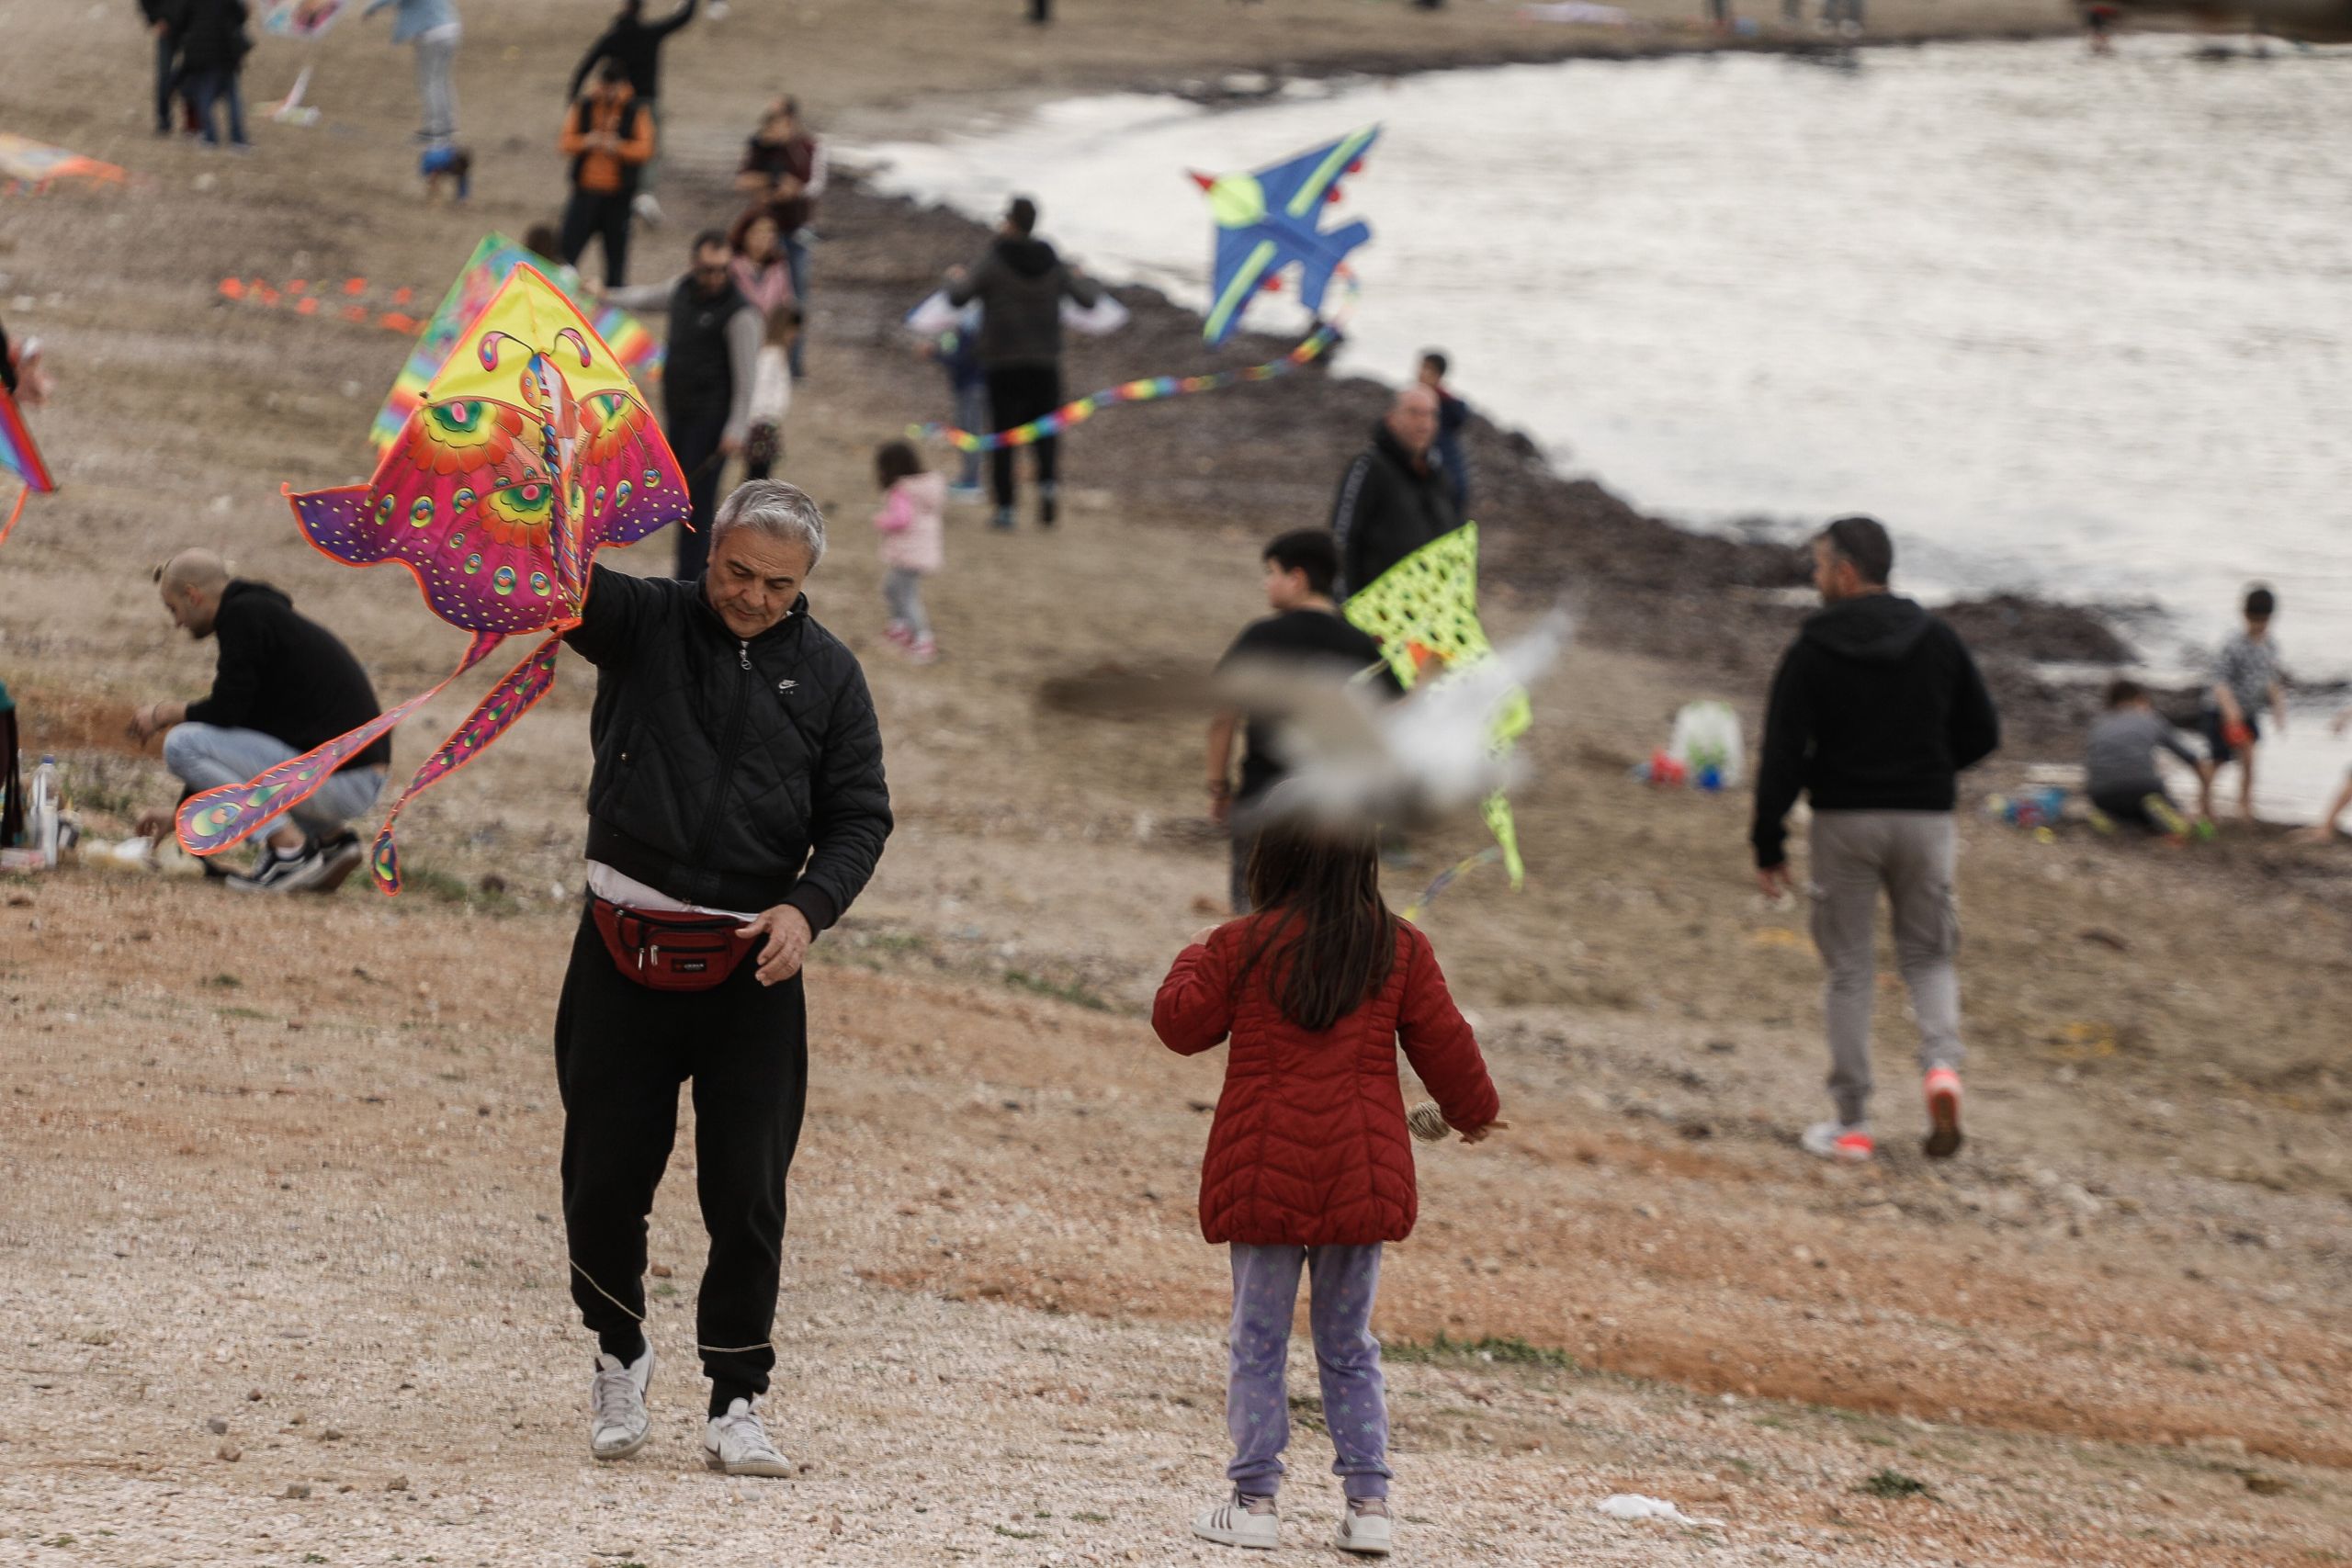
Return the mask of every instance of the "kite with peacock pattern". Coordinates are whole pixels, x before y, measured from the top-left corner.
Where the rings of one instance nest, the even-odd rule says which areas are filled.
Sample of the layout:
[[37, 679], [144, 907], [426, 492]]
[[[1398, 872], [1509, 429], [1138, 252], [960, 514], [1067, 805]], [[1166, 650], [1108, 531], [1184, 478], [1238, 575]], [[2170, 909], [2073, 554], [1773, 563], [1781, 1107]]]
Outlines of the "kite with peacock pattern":
[[321, 786], [338, 766], [415, 711], [512, 634], [552, 634], [502, 680], [415, 774], [378, 832], [372, 863], [378, 885], [393, 893], [401, 884], [391, 826], [409, 798], [480, 754], [551, 687], [560, 635], [578, 624], [596, 549], [635, 542], [689, 513], [686, 485], [669, 446], [615, 355], [578, 310], [535, 268], [518, 265], [462, 337], [368, 485], [289, 495], [300, 527], [315, 547], [353, 566], [396, 561], [413, 574], [435, 615], [475, 635], [465, 659], [448, 679], [362, 727], [244, 784], [207, 792], [184, 802], [177, 819], [182, 843], [199, 855], [234, 845]]

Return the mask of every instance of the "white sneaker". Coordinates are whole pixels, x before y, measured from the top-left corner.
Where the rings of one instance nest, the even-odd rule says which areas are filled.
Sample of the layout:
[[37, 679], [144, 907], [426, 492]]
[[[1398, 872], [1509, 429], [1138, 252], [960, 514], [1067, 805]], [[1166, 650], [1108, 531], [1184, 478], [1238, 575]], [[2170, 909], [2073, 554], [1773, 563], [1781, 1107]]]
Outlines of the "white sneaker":
[[708, 1418], [703, 1441], [707, 1467], [736, 1476], [786, 1477], [794, 1473], [792, 1465], [775, 1447], [748, 1400], [733, 1399], [726, 1415]]
[[1874, 1157], [1874, 1141], [1864, 1123], [1847, 1124], [1832, 1120], [1812, 1124], [1801, 1136], [1800, 1143], [1804, 1151], [1816, 1156], [1843, 1163], [1867, 1163]]
[[634, 1363], [624, 1364], [616, 1358], [599, 1351], [592, 1388], [591, 1450], [595, 1460], [610, 1461], [628, 1458], [642, 1449], [650, 1436], [650, 1417], [644, 1402], [653, 1366], [653, 1351], [649, 1339], [642, 1354]]
[[1279, 1547], [1279, 1517], [1272, 1497], [1258, 1498], [1245, 1505], [1238, 1490], [1227, 1502], [1203, 1513], [1193, 1519], [1193, 1533], [1198, 1538], [1220, 1544], [1257, 1550], [1273, 1550]]
[[632, 209], [636, 217], [649, 226], [659, 227], [664, 220], [664, 215], [659, 203], [651, 192], [640, 192], [633, 199]]
[[1342, 1551], [1367, 1556], [1386, 1556], [1393, 1551], [1393, 1520], [1386, 1512], [1357, 1512], [1352, 1506], [1344, 1509], [1333, 1540], [1334, 1546]]

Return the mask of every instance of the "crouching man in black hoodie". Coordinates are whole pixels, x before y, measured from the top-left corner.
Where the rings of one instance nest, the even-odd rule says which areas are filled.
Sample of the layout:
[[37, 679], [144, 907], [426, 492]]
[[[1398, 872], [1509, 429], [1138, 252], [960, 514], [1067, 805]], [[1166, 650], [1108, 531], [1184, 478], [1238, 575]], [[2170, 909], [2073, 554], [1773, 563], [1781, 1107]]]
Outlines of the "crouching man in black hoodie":
[[[1060, 258], [1052, 245], [1034, 236], [1038, 209], [1029, 197], [1012, 199], [990, 249], [975, 266], [950, 271], [948, 297], [957, 308], [978, 299], [982, 310], [976, 350], [986, 379], [994, 430], [1011, 430], [1053, 412], [1062, 401], [1060, 306], [1065, 295], [1090, 308], [1101, 299], [1101, 288]], [[1014, 526], [1015, 477], [1013, 447], [1002, 446], [991, 452], [995, 528], [1008, 531]], [[1057, 519], [1057, 439], [1048, 434], [1035, 441], [1040, 525], [1051, 527]]]
[[1835, 521], [1814, 540], [1815, 582], [1826, 607], [1808, 618], [1773, 679], [1758, 779], [1752, 840], [1762, 888], [1775, 899], [1792, 888], [1783, 820], [1801, 790], [1809, 794], [1811, 927], [1827, 973], [1826, 1009], [1836, 1119], [1808, 1128], [1803, 1145], [1822, 1157], [1860, 1162], [1875, 1155], [1865, 1114], [1871, 1084], [1870, 1038], [1874, 995], [1874, 916], [1881, 887], [1890, 898], [1897, 957], [1917, 1021], [1930, 1130], [1924, 1147], [1930, 1157], [1949, 1157], [1962, 1144], [1955, 874], [1957, 773], [1997, 749], [1998, 720], [1982, 677], [1960, 636], [1912, 601], [1889, 592], [1894, 546], [1881, 523], [1857, 515]]
[[[153, 702], [134, 711], [130, 731], [141, 743], [164, 732], [164, 761], [189, 795], [250, 780], [373, 719], [380, 711], [369, 680], [356, 658], [334, 634], [295, 612], [287, 595], [269, 584], [231, 578], [220, 556], [192, 548], [176, 555], [159, 573], [160, 597], [176, 625], [195, 639], [218, 642], [218, 665], [210, 693], [199, 702]], [[334, 891], [366, 855], [349, 823], [368, 809], [380, 792], [391, 755], [388, 735], [348, 759], [318, 790], [269, 825], [260, 857], [248, 874], [228, 878], [234, 888], [260, 892]], [[172, 813], [157, 807], [141, 817], [140, 832], [159, 836], [172, 832]]]

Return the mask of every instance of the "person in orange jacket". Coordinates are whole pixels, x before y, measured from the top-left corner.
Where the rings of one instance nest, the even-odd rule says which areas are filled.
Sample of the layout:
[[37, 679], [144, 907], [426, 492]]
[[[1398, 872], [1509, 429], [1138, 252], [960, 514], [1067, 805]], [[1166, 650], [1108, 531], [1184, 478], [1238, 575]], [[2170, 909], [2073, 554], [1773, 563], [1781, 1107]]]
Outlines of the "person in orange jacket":
[[560, 142], [560, 151], [571, 159], [571, 193], [562, 218], [560, 244], [561, 260], [575, 266], [592, 237], [602, 239], [605, 288], [625, 285], [632, 203], [639, 173], [652, 154], [654, 143], [651, 115], [637, 98], [624, 62], [609, 57], [603, 62], [589, 90], [577, 99], [568, 113]]

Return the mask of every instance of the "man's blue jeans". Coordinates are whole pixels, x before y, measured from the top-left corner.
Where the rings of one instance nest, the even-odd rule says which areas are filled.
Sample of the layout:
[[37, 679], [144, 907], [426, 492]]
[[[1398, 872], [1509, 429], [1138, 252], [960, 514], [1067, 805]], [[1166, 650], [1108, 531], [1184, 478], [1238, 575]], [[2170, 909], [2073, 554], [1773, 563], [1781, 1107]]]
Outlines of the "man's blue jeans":
[[[164, 741], [164, 760], [167, 768], [189, 788], [198, 792], [245, 782], [300, 754], [273, 736], [249, 729], [227, 728], [198, 723], [183, 723], [170, 729]], [[291, 819], [314, 838], [329, 837], [372, 807], [387, 776], [382, 767], [354, 767], [334, 773], [311, 796], [291, 808]], [[284, 812], [260, 830], [276, 827]]]

